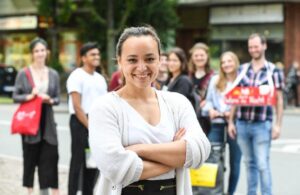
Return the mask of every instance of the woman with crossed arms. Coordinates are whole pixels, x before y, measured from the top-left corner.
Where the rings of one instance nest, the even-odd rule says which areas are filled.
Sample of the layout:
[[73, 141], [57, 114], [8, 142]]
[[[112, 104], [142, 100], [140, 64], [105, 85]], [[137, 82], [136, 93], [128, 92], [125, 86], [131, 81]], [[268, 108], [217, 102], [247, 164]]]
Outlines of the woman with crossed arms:
[[98, 195], [141, 195], [145, 194], [166, 195], [192, 195], [192, 192], [188, 167], [198, 168], [208, 157], [210, 150], [210, 145], [198, 122], [193, 108], [188, 99], [177, 93], [158, 91], [151, 87], [151, 83], [155, 80], [158, 73], [160, 58], [160, 41], [154, 30], [148, 27], [132, 27], [124, 30], [119, 39], [117, 46], [117, 59], [126, 82], [123, 87], [115, 92], [108, 93], [95, 102], [93, 108], [89, 114], [90, 137], [89, 138], [92, 155], [100, 171], [100, 180], [98, 184]]

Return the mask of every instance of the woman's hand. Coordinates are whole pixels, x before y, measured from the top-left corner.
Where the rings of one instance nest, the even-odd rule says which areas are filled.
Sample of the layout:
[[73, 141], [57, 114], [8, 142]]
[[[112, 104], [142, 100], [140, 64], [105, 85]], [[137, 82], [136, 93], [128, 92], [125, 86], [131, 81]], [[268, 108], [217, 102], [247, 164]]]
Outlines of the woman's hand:
[[53, 99], [51, 99], [51, 97], [47, 94], [40, 94], [39, 96], [42, 98], [43, 102], [49, 104], [53, 104]]
[[224, 116], [226, 121], [228, 122], [229, 121], [230, 113], [231, 112], [228, 111], [224, 112]]
[[33, 96], [38, 95], [38, 91], [36, 87], [35, 86], [32, 90], [31, 94], [35, 95]]
[[235, 139], [236, 137], [236, 128], [234, 123], [233, 122], [229, 122], [228, 125], [228, 136], [229, 134], [230, 138]]
[[279, 138], [280, 136], [280, 126], [278, 125], [273, 125], [272, 130], [272, 139], [275, 140]]
[[38, 91], [36, 87], [35, 86], [32, 90], [31, 94], [27, 95], [26, 98], [27, 101], [32, 100], [37, 94], [38, 96]]
[[141, 151], [144, 144], [133, 144], [135, 145], [130, 145], [124, 148], [127, 150], [130, 150], [134, 152], [135, 152], [138, 156]]
[[180, 128], [175, 134], [173, 140], [174, 141], [180, 140], [185, 134], [186, 132], [185, 128]]
[[[133, 144], [135, 145], [131, 145], [124, 148], [127, 150], [130, 150], [137, 153], [139, 156], [139, 154], [143, 148], [143, 145], [145, 144]], [[175, 134], [173, 140], [173, 141], [177, 141], [181, 139], [185, 134], [186, 133], [186, 129], [184, 128], [180, 128]]]
[[209, 115], [210, 119], [213, 119], [218, 117], [221, 116], [221, 113], [214, 109], [210, 109], [209, 111]]
[[206, 102], [207, 101], [203, 100], [201, 101], [200, 102], [200, 108], [203, 108], [205, 106]]

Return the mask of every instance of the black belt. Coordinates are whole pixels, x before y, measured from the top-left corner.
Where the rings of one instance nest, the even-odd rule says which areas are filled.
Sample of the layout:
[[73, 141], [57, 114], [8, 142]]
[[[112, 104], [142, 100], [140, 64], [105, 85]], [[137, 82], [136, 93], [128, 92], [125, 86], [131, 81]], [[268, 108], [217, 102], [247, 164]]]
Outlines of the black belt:
[[144, 192], [152, 192], [165, 191], [173, 189], [174, 193], [167, 193], [171, 195], [176, 195], [176, 180], [174, 177], [173, 179], [159, 180], [144, 180], [138, 181], [129, 185], [124, 188], [123, 188], [122, 194], [126, 195], [126, 193], [123, 193], [126, 190], [134, 189], [135, 191]]

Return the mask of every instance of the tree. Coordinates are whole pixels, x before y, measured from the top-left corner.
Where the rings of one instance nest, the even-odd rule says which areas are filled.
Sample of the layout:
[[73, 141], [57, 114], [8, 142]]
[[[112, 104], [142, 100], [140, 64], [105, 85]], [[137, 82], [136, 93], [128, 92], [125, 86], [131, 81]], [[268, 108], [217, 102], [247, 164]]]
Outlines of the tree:
[[[56, 17], [57, 25], [61, 26], [72, 23], [74, 26], [78, 26], [81, 41], [96, 41], [100, 43], [103, 58], [106, 59], [108, 72], [110, 75], [115, 69], [113, 58], [115, 58], [115, 47], [116, 39], [120, 34], [124, 27], [129, 26], [136, 26], [146, 24], [153, 26], [156, 30], [161, 39], [163, 47], [166, 48], [172, 44], [170, 37], [174, 37], [175, 30], [179, 25], [179, 20], [176, 11], [177, 0], [126, 0], [122, 1], [108, 0], [83, 0], [79, 2], [69, 0], [65, 0], [59, 3]], [[41, 15], [50, 16], [46, 10], [57, 0], [39, 0], [39, 12]]]

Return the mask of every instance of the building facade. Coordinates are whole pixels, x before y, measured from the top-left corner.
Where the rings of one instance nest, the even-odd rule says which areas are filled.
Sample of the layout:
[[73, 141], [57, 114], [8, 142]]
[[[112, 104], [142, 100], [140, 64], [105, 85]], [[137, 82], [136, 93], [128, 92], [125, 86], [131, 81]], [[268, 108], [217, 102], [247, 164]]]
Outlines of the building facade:
[[191, 48], [194, 43], [200, 41], [207, 43], [209, 45], [213, 64], [217, 67], [219, 55], [223, 52], [229, 50], [234, 51], [239, 57], [242, 63], [250, 60], [247, 50], [247, 40], [250, 34], [256, 32], [265, 35], [267, 39], [268, 49], [266, 54], [268, 59], [274, 62], [282, 62], [287, 70], [294, 60], [300, 62], [300, 0], [246, 0], [242, 1], [236, 0], [181, 0], [178, 7], [178, 14], [183, 25], [177, 31], [176, 43], [187, 51]]
[[[19, 69], [30, 64], [31, 62], [29, 47], [30, 42], [33, 38], [38, 36], [46, 39], [49, 44], [50, 53], [51, 51], [53, 41], [51, 39], [51, 28], [54, 22], [49, 19], [38, 15], [36, 1], [34, 0], [1, 0], [0, 3], [0, 64], [11, 65]], [[78, 61], [77, 55], [81, 44], [77, 39], [77, 34], [75, 30], [68, 28], [59, 29], [58, 40], [57, 48], [59, 52], [59, 60], [66, 72], [67, 72], [74, 68]]]

